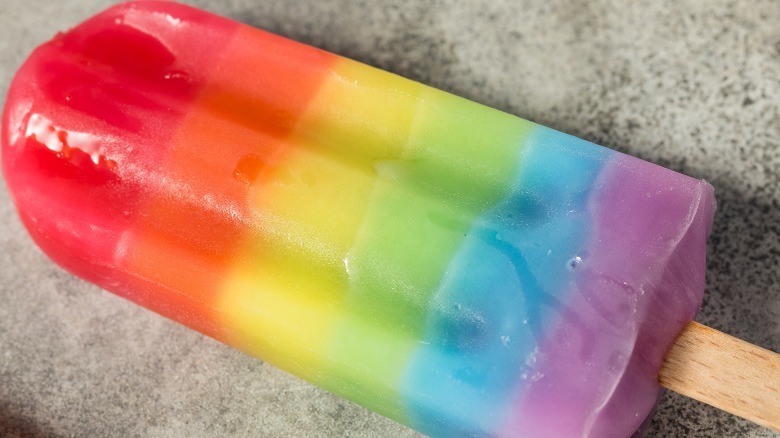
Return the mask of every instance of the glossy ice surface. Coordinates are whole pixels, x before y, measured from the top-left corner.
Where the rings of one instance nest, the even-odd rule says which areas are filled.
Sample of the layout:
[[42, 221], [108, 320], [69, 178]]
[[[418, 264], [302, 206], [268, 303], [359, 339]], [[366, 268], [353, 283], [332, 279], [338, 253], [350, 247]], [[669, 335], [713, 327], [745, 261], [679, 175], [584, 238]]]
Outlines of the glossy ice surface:
[[114, 7], [37, 49], [13, 81], [3, 119], [3, 169], [23, 221], [41, 247], [68, 270], [155, 311], [230, 344], [418, 430], [434, 436], [629, 436], [639, 427], [653, 407], [659, 391], [655, 376], [667, 346], [700, 305], [704, 281], [704, 246], [714, 207], [710, 185], [396, 76], [191, 8], [168, 2], [140, 2]]

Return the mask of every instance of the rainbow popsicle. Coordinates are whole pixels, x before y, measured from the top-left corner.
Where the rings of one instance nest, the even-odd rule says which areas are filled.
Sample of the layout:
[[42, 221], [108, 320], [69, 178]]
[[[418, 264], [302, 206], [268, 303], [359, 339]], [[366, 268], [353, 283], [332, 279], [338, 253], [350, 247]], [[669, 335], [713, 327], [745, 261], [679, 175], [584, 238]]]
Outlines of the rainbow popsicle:
[[152, 310], [245, 351], [342, 396], [431, 436], [626, 437], [641, 428], [660, 392], [656, 376], [666, 350], [700, 305], [704, 286], [705, 243], [714, 210], [713, 190], [708, 184], [347, 59], [176, 3], [148, 1], [115, 6], [38, 48], [19, 71], [10, 89], [3, 118], [3, 171], [24, 224], [44, 251], [67, 270]]

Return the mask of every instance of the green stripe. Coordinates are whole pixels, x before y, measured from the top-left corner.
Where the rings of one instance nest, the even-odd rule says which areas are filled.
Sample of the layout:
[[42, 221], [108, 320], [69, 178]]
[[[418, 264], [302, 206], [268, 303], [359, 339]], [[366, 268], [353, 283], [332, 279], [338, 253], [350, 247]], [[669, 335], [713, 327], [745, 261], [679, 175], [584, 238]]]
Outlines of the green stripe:
[[517, 177], [518, 154], [532, 127], [530, 123], [504, 113], [434, 89], [426, 88], [418, 101], [415, 119], [403, 159], [374, 162], [378, 178], [365, 219], [346, 261], [349, 271], [349, 291], [346, 311], [349, 315], [335, 332], [329, 351], [336, 360], [318, 383], [343, 396], [397, 420], [405, 422], [402, 404], [397, 392], [398, 383], [410, 357], [422, 337], [429, 299], [475, 218], [507, 195]]

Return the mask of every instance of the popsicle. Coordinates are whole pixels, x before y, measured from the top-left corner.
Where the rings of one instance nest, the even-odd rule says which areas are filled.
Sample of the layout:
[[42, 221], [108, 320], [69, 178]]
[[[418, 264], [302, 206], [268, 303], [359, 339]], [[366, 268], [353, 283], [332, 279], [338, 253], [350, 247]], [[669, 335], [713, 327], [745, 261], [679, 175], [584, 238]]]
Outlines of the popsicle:
[[699, 308], [704, 288], [705, 245], [715, 206], [711, 185], [374, 68], [186, 6], [169, 2], [147, 1], [117, 5], [39, 47], [17, 73], [8, 95], [2, 124], [3, 172], [23, 222], [38, 245], [62, 267], [117, 294], [431, 436], [551, 436], [626, 437], [639, 430], [656, 403], [660, 389], [657, 376], [667, 350]]

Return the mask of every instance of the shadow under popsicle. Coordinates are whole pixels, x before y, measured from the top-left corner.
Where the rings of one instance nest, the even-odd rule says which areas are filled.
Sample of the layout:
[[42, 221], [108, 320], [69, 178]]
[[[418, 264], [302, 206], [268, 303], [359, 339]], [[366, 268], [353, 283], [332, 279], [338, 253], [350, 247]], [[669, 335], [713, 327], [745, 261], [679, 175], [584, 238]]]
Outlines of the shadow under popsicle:
[[13, 407], [13, 403], [5, 400], [0, 400], [0, 436], [12, 438], [54, 438], [58, 436], [50, 430], [46, 430], [41, 426], [33, 421], [30, 417], [23, 414]]

